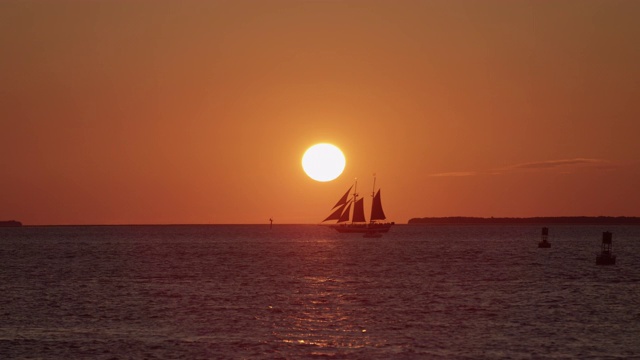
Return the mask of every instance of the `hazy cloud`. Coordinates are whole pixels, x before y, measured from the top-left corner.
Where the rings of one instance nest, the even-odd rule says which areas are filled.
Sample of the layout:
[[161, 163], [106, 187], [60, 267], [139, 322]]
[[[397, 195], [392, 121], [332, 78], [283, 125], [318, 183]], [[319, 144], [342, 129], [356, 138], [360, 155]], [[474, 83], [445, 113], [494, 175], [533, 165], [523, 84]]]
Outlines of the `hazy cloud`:
[[473, 171], [466, 171], [442, 173], [431, 174], [432, 177], [455, 177], [481, 175], [498, 175], [523, 171], [542, 171], [552, 169], [559, 169], [565, 172], [569, 172], [573, 169], [580, 168], [592, 168], [604, 170], [610, 170], [619, 167], [619, 165], [607, 160], [582, 158], [575, 158], [571, 159], [552, 160], [535, 162], [522, 163], [500, 168], [477, 172]]
[[588, 166], [606, 165], [611, 166], [610, 162], [605, 160], [595, 159], [578, 158], [574, 159], [551, 160], [547, 161], [525, 163], [514, 165], [507, 168], [518, 169], [545, 169], [561, 167]]
[[476, 172], [450, 172], [446, 173], [440, 173], [432, 174], [429, 176], [436, 177], [458, 177], [469, 176], [473, 176], [477, 174]]

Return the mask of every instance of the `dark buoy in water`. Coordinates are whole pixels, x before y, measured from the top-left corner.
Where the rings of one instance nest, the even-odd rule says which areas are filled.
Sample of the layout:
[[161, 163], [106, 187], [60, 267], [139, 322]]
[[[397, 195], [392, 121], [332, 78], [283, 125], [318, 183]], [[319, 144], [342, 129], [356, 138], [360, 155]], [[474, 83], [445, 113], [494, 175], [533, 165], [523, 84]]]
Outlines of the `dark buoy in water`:
[[538, 247], [541, 248], [550, 248], [551, 246], [551, 244], [547, 241], [548, 237], [548, 229], [547, 227], [543, 227], [542, 230], [542, 239], [540, 243], [539, 241]]
[[616, 260], [616, 256], [612, 254], [611, 249], [612, 251], [612, 233], [607, 231], [608, 232], [603, 232], [603, 235], [601, 247], [601, 252], [596, 258], [596, 265], [614, 265]]
[[273, 221], [273, 219], [271, 218], [269, 219], [270, 223], [270, 229], [272, 229]]

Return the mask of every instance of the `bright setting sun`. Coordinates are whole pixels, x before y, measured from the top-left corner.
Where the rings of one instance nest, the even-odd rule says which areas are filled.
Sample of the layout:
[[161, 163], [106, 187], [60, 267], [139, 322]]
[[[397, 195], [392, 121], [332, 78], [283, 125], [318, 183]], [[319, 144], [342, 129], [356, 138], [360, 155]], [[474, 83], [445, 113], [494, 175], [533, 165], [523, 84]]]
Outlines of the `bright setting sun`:
[[341, 175], [345, 167], [346, 161], [342, 151], [337, 147], [331, 144], [325, 143], [321, 143], [311, 146], [304, 154], [302, 160], [302, 167], [307, 175], [314, 180], [322, 182], [332, 181]]

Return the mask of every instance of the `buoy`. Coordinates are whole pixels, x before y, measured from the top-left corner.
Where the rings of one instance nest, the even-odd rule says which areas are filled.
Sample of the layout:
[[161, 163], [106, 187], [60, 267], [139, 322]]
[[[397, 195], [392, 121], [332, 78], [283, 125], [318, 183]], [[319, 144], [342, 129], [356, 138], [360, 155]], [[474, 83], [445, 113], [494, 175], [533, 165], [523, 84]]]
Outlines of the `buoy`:
[[601, 253], [596, 256], [596, 265], [614, 265], [616, 260], [616, 256], [612, 254], [612, 233], [607, 231], [608, 232], [603, 232], [603, 235], [601, 247]]
[[539, 248], [550, 248], [551, 244], [547, 241], [548, 237], [548, 229], [547, 227], [543, 227], [542, 230], [542, 240], [538, 245]]

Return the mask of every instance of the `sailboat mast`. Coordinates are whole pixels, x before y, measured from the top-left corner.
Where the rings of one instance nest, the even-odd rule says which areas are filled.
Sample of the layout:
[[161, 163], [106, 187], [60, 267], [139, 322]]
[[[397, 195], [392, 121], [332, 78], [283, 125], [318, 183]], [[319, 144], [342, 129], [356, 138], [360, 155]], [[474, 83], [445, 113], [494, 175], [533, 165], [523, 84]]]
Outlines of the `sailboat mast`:
[[[375, 185], [376, 179], [376, 175], [375, 173], [373, 174], [374, 178], [372, 192], [371, 197], [372, 195], [372, 209], [374, 204], [373, 200], [375, 197]], [[373, 218], [372, 219], [371, 217], [370, 222], [373, 223]]]
[[376, 175], [375, 173], [373, 174], [374, 178], [373, 184], [372, 195], [371, 193], [372, 199], [375, 195], [375, 185], [376, 179]]
[[[357, 178], [355, 178], [354, 191], [353, 197], [354, 197], [353, 203], [355, 204], [358, 195], [357, 190]], [[353, 219], [355, 215], [355, 207], [354, 205], [353, 216], [351, 218], [352, 221], [351, 221], [353, 225]]]

